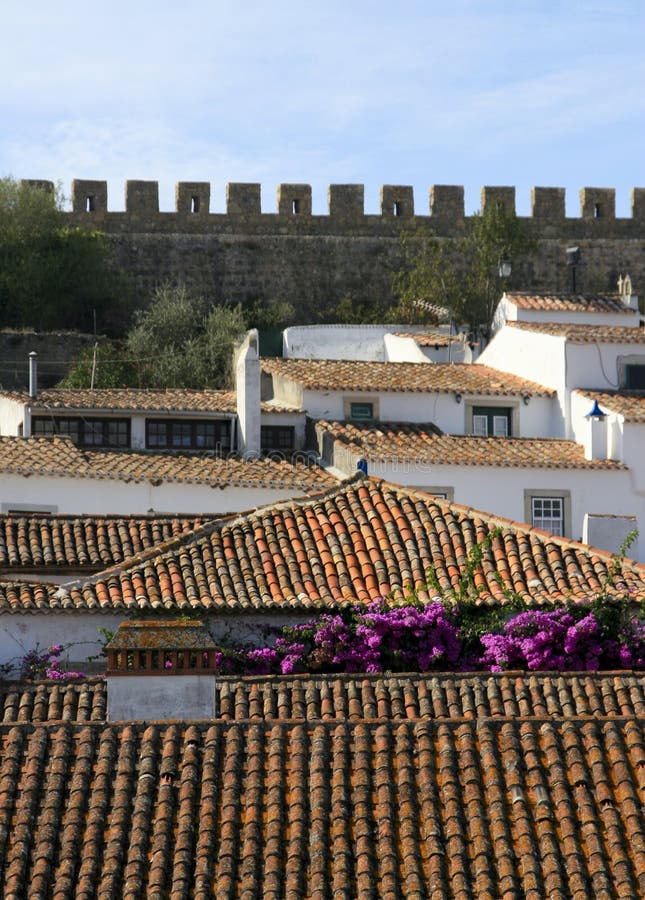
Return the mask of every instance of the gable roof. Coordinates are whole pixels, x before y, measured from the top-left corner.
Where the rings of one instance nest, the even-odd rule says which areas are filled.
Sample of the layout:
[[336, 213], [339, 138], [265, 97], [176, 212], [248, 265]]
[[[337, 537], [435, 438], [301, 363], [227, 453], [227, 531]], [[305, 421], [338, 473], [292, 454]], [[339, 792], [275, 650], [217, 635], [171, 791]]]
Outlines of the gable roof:
[[0, 567], [16, 569], [69, 568], [87, 567], [102, 568], [113, 565], [203, 524], [204, 517], [156, 514], [151, 516], [0, 515]]
[[324, 611], [348, 604], [372, 602], [382, 597], [403, 598], [414, 587], [422, 600], [437, 595], [438, 589], [428, 584], [428, 570], [433, 568], [435, 581], [443, 592], [457, 591], [470, 552], [477, 545], [483, 548], [482, 560], [473, 575], [479, 604], [506, 605], [513, 591], [531, 606], [553, 605], [572, 598], [590, 598], [605, 589], [609, 597], [629, 591], [634, 600], [645, 599], [645, 566], [625, 560], [614, 584], [610, 585], [613, 555], [536, 529], [382, 482], [356, 479], [311, 499], [265, 507], [253, 513], [219, 519], [95, 575], [71, 580], [61, 585], [0, 585], [0, 612], [97, 611], [194, 611], [205, 614], [252, 612], [272, 613]]
[[645, 392], [636, 393], [613, 391], [595, 391], [580, 388], [574, 392], [597, 401], [603, 411], [620, 414], [627, 422], [640, 423], [645, 422]]
[[0, 892], [4, 897], [53, 896], [53, 884], [61, 896], [258, 897], [464, 897], [640, 897], [645, 876], [645, 851], [641, 807], [645, 753], [642, 676], [537, 676], [517, 673], [509, 676], [364, 678], [265, 679], [242, 685], [240, 707], [225, 703], [228, 714], [209, 723], [106, 723], [84, 687], [79, 689], [78, 719], [64, 687], [36, 688], [32, 709], [43, 715], [47, 698], [62, 720], [42, 724], [29, 722], [29, 698], [21, 691], [23, 718], [0, 726], [0, 761], [2, 768]]
[[622, 463], [611, 460], [585, 460], [583, 446], [573, 441], [547, 438], [484, 437], [472, 435], [445, 435], [431, 423], [423, 424], [391, 423], [365, 424], [349, 422], [328, 422], [319, 419], [315, 429], [329, 436], [354, 453], [364, 455], [373, 460], [383, 462], [405, 460], [428, 464], [525, 468], [617, 469], [625, 468]]
[[560, 312], [587, 312], [618, 313], [634, 315], [635, 311], [624, 304], [621, 297], [618, 293], [602, 294], [583, 294], [565, 292], [553, 293], [540, 293], [506, 292], [505, 297], [520, 309]]
[[224, 486], [282, 488], [300, 490], [320, 489], [335, 483], [336, 479], [316, 465], [309, 465], [302, 461], [292, 462], [267, 457], [256, 459], [224, 458], [208, 455], [126, 450], [118, 451], [97, 449], [89, 450], [76, 447], [68, 436], [49, 437], [0, 437], [0, 472], [28, 476], [32, 475], [117, 480], [128, 482], [172, 482]]
[[592, 325], [560, 323], [527, 322], [507, 321], [506, 325], [512, 328], [564, 338], [571, 343], [615, 343], [638, 344], [645, 343], [645, 329], [641, 327], [623, 327], [603, 325]]
[[261, 359], [261, 367], [264, 372], [300, 383], [309, 390], [350, 390], [360, 392], [415, 392], [444, 393], [457, 392], [496, 396], [521, 395], [554, 396], [554, 390], [529, 380], [482, 365], [459, 363], [430, 363], [382, 362], [347, 360]]

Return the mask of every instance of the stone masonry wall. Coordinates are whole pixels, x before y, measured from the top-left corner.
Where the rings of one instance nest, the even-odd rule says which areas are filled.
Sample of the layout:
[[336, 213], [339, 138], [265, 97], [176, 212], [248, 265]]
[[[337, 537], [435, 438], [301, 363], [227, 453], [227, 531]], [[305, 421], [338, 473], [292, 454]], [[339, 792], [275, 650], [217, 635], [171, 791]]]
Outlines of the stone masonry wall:
[[39, 332], [2, 330], [0, 334], [0, 390], [27, 390], [29, 385], [29, 354], [32, 350], [38, 353], [38, 385], [40, 389], [52, 387], [68, 372], [71, 362], [78, 359], [82, 351], [101, 339], [93, 335], [68, 332]]
[[[139, 300], [145, 302], [154, 286], [164, 279], [181, 280], [214, 301], [259, 299], [290, 302], [295, 309], [297, 322], [320, 321], [328, 309], [348, 295], [356, 302], [384, 307], [391, 303], [391, 275], [401, 264], [400, 236], [403, 229], [425, 227], [450, 243], [465, 232], [464, 187], [439, 185], [430, 187], [427, 212], [417, 207], [411, 186], [386, 185], [381, 188], [381, 215], [365, 215], [363, 185], [329, 185], [327, 215], [311, 215], [311, 186], [302, 184], [278, 185], [275, 213], [261, 213], [259, 184], [227, 184], [225, 213], [210, 213], [210, 183], [185, 181], [176, 185], [176, 212], [159, 212], [157, 181], [126, 181], [126, 212], [109, 212], [106, 181], [73, 181], [72, 210], [68, 215], [69, 224], [101, 230], [110, 236], [114, 265], [131, 273]], [[614, 291], [618, 274], [630, 272], [636, 293], [645, 294], [645, 187], [631, 190], [631, 217], [615, 218], [615, 189], [583, 188], [580, 192], [580, 217], [566, 218], [564, 188], [533, 188], [531, 215], [521, 219], [538, 241], [538, 251], [532, 262], [514, 268], [512, 286], [529, 290], [567, 290], [566, 247], [579, 245], [583, 262], [576, 275], [579, 291]], [[483, 187], [480, 208], [494, 201], [515, 209], [515, 187]]]

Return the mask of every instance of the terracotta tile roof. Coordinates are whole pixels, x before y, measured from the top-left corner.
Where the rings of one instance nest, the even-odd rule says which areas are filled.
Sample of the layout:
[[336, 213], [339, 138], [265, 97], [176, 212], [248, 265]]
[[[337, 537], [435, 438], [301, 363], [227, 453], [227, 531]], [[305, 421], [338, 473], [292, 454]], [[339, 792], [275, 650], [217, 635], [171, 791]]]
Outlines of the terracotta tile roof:
[[[643, 674], [626, 671], [611, 673], [520, 673], [440, 673], [381, 675], [314, 675], [246, 677], [219, 676], [215, 685], [217, 718], [223, 721], [278, 721], [293, 720], [316, 722], [373, 720], [396, 721], [547, 717], [610, 718], [645, 717], [645, 686]], [[103, 677], [80, 682], [0, 682], [0, 724], [68, 722], [106, 722], [107, 686]]]
[[626, 422], [640, 423], [645, 422], [645, 393], [613, 392], [605, 392], [580, 389], [574, 392], [589, 398], [592, 402], [596, 398], [601, 409], [605, 412], [616, 413], [624, 417]]
[[420, 347], [443, 347], [447, 346], [451, 343], [463, 343], [463, 337], [454, 334], [450, 336], [444, 332], [434, 331], [427, 331], [425, 332], [394, 332], [395, 336], [405, 338], [412, 338]]
[[318, 466], [266, 458], [248, 460], [175, 453], [158, 453], [146, 451], [81, 450], [66, 437], [0, 437], [0, 472], [15, 474], [104, 479], [113, 479], [129, 482], [173, 482], [244, 487], [269, 487], [302, 490], [320, 489], [334, 484], [336, 480]]
[[560, 311], [581, 312], [598, 312], [621, 313], [634, 315], [634, 311], [624, 304], [619, 294], [585, 295], [570, 293], [559, 293], [529, 294], [518, 292], [506, 292], [506, 298], [518, 307], [524, 309], [560, 312]]
[[68, 568], [89, 567], [106, 568], [203, 524], [204, 518], [168, 515], [160, 516], [83, 516], [61, 515], [44, 516], [32, 515], [1, 515], [0, 520], [0, 567], [17, 569]]
[[320, 420], [316, 425], [316, 430], [328, 435], [350, 450], [369, 459], [381, 461], [403, 460], [442, 465], [488, 466], [501, 467], [610, 469], [626, 468], [620, 463], [610, 460], [585, 460], [583, 447], [573, 441], [542, 438], [507, 438], [436, 434], [438, 429], [432, 424], [381, 423], [374, 425], [339, 422], [330, 423]]
[[513, 322], [505, 322], [508, 326], [522, 330], [554, 336], [564, 337], [568, 341], [574, 343], [617, 343], [638, 344], [645, 343], [645, 329], [641, 327], [627, 327], [557, 323], [527, 322]]
[[[394, 600], [417, 588], [422, 599], [436, 596], [437, 588], [428, 585], [427, 574], [431, 566], [442, 591], [457, 590], [470, 550], [498, 528], [502, 530], [485, 549], [474, 577], [480, 605], [506, 605], [511, 591], [533, 606], [549, 606], [566, 599], [593, 597], [606, 586], [614, 557], [610, 554], [531, 527], [440, 500], [423, 493], [372, 480], [356, 480], [306, 501], [291, 501], [214, 522], [99, 574], [71, 580], [53, 590], [38, 584], [32, 597], [27, 586], [5, 586], [0, 598], [0, 612], [93, 611], [123, 611], [127, 610], [212, 613], [317, 611], [389, 596]], [[645, 598], [645, 566], [626, 561], [614, 586], [607, 588], [609, 597], [629, 589], [635, 601]]]
[[0, 799], [0, 891], [6, 900], [34, 897], [216, 897], [239, 898], [279, 897], [480, 898], [642, 898], [645, 879], [645, 844], [642, 809], [645, 742], [642, 719], [579, 719], [566, 717], [467, 721], [245, 722], [122, 724], [7, 725], [0, 728], [2, 779]]
[[236, 412], [236, 395], [234, 391], [179, 389], [62, 389], [58, 388], [40, 391], [36, 398], [30, 398], [27, 392], [1, 392], [4, 396], [29, 405], [33, 410], [82, 411], [94, 410], [117, 412], [168, 412], [176, 413], [184, 411], [207, 413], [227, 413], [232, 414]]
[[263, 371], [301, 384], [310, 390], [344, 390], [378, 392], [392, 391], [401, 392], [459, 392], [464, 394], [499, 395], [525, 395], [554, 396], [552, 390], [536, 383], [483, 365], [450, 363], [400, 363], [344, 360], [274, 359], [263, 359], [261, 363]]

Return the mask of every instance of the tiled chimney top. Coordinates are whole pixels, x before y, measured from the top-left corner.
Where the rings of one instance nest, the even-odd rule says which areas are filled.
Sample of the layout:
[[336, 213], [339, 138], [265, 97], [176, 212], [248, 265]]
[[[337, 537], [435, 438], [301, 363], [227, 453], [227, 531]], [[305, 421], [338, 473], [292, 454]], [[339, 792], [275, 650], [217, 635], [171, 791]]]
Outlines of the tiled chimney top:
[[210, 634], [202, 622], [175, 620], [142, 620], [121, 623], [107, 646], [107, 674], [111, 676], [120, 675], [164, 675], [171, 676], [216, 674], [216, 647]]

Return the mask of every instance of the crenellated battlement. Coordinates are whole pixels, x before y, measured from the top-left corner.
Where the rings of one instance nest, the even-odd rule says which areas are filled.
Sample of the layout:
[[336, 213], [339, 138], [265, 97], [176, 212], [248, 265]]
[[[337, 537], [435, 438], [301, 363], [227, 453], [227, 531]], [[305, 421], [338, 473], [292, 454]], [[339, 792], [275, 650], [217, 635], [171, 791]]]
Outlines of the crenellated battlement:
[[[68, 224], [104, 232], [115, 271], [128, 273], [134, 303], [144, 305], [161, 280], [181, 281], [212, 301], [287, 303], [293, 307], [297, 324], [330, 320], [336, 309], [350, 306], [384, 312], [394, 303], [391, 274], [406, 263], [401, 236], [406, 229], [419, 228], [445, 239], [447, 254], [458, 268], [463, 266], [463, 254], [458, 242], [471, 218], [465, 214], [465, 187], [457, 185], [431, 185], [427, 197], [420, 198], [409, 185], [382, 185], [379, 213], [365, 213], [365, 190], [363, 184], [333, 184], [328, 186], [326, 214], [312, 213], [312, 186], [300, 183], [279, 183], [272, 211], [263, 203], [260, 183], [227, 183], [223, 211], [213, 211], [213, 190], [210, 182], [186, 181], [176, 184], [174, 211], [160, 211], [158, 181], [132, 180], [125, 182], [125, 210], [110, 210], [107, 181], [76, 179], [71, 184], [71, 211], [65, 214]], [[513, 261], [513, 286], [528, 290], [566, 290], [569, 283], [566, 249], [579, 246], [582, 260], [577, 270], [578, 289], [597, 292], [614, 290], [619, 273], [629, 272], [639, 294], [645, 281], [645, 187], [631, 190], [631, 216], [617, 217], [615, 189], [586, 187], [579, 191], [579, 216], [567, 216], [564, 187], [534, 187], [530, 196], [530, 215], [520, 217], [537, 248], [530, 258]], [[516, 211], [516, 188], [511, 186], [486, 186], [481, 190], [480, 211], [495, 203]], [[29, 182], [47, 190], [53, 190], [52, 182]]]
[[[312, 190], [310, 185], [284, 183], [277, 186], [275, 212], [263, 212], [261, 208], [261, 185], [257, 183], [227, 183], [226, 188], [226, 209], [224, 213], [211, 212], [211, 186], [209, 182], [177, 182], [175, 192], [175, 211], [161, 212], [159, 206], [159, 185], [157, 181], [129, 180], [125, 182], [125, 213], [109, 211], [107, 181], [75, 179], [71, 186], [72, 215], [79, 221], [116, 216], [129, 218], [136, 230], [144, 230], [147, 224], [154, 230], [171, 216], [207, 225], [221, 224], [223, 219], [267, 222], [274, 217], [295, 222], [333, 220], [343, 225], [348, 223], [374, 225], [380, 220], [387, 224], [396, 219], [432, 219], [443, 231], [451, 225], [460, 226], [465, 218], [464, 187], [457, 185], [432, 185], [429, 189], [427, 204], [415, 203], [413, 187], [404, 185], [383, 185], [380, 190], [380, 215], [366, 215], [364, 208], [364, 186], [360, 184], [331, 184], [327, 192], [328, 210], [326, 215], [312, 215]], [[530, 193], [531, 213], [524, 220], [533, 222], [538, 231], [545, 226], [561, 229], [578, 221], [587, 223], [591, 221], [606, 231], [610, 222], [637, 224], [639, 232], [645, 224], [645, 188], [633, 188], [631, 192], [631, 216], [618, 219], [615, 214], [615, 188], [584, 187], [579, 192], [579, 217], [565, 217], [565, 189], [560, 187], [534, 187]], [[481, 189], [480, 210], [493, 203], [498, 203], [510, 210], [516, 209], [516, 188], [509, 186], [486, 186]], [[53, 191], [52, 181], [30, 180], [26, 182]]]

